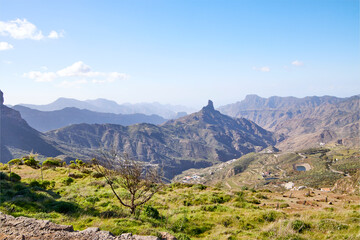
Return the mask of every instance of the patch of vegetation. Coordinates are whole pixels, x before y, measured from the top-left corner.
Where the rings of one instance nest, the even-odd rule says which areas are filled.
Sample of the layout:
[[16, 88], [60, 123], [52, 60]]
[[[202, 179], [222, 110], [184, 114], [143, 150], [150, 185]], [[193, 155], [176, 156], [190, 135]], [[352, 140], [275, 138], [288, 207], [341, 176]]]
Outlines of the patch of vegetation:
[[[161, 232], [165, 231], [183, 240], [196, 239], [314, 239], [342, 239], [354, 239], [359, 229], [359, 220], [358, 205], [353, 202], [344, 204], [337, 201], [331, 206], [334, 210], [330, 211], [322, 207], [316, 208], [305, 205], [299, 205], [301, 210], [294, 209], [296, 198], [285, 198], [277, 192], [264, 189], [252, 189], [252, 184], [241, 189], [241, 185], [236, 189], [229, 189], [200, 184], [174, 183], [167, 185], [148, 202], [131, 215], [129, 210], [120, 205], [102, 175], [95, 178], [93, 170], [85, 165], [79, 168], [74, 161], [75, 168], [71, 169], [71, 174], [81, 175], [81, 178], [68, 177], [69, 169], [63, 166], [50, 167], [42, 170], [43, 182], [41, 176], [41, 169], [24, 165], [19, 169], [11, 169], [22, 178], [17, 182], [10, 181], [9, 172], [0, 172], [0, 211], [15, 216], [25, 216], [51, 220], [56, 223], [73, 225], [76, 230], [82, 230], [88, 227], [97, 226], [102, 230], [110, 231], [115, 234], [130, 232], [134, 234], [152, 235], [156, 236]], [[120, 196], [126, 199], [131, 199], [126, 191], [119, 186], [115, 186]], [[298, 155], [291, 155], [295, 160]], [[314, 158], [319, 159], [315, 153]], [[330, 160], [331, 155], [327, 152]]]

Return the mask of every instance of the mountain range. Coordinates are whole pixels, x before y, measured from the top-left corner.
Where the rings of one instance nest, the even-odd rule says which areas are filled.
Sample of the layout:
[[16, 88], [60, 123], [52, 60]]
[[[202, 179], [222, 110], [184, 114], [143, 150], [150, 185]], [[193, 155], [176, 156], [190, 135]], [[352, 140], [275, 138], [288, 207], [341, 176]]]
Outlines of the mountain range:
[[215, 163], [239, 157], [247, 153], [261, 150], [276, 143], [276, 138], [274, 134], [263, 129], [251, 121], [244, 119], [235, 119], [222, 114], [214, 109], [213, 104], [210, 100], [208, 105], [200, 111], [175, 120], [168, 121], [159, 126], [145, 123], [128, 126], [113, 124], [75, 124], [45, 133], [41, 133], [29, 126], [22, 118], [19, 112], [1, 104], [1, 147], [2, 151], [1, 162], [6, 162], [13, 158], [34, 152], [47, 157], [69, 157], [89, 160], [98, 154], [99, 149], [114, 149], [127, 152], [130, 157], [147, 162], [159, 164], [163, 166], [166, 177], [171, 178], [189, 168], [197, 168], [209, 166]]
[[[109, 124], [78, 124], [45, 133], [50, 138], [54, 139], [59, 143], [63, 142], [71, 146], [71, 152], [75, 155], [88, 155], [99, 148], [112, 149], [114, 148], [121, 152], [125, 151], [129, 156], [144, 161], [164, 165], [165, 172], [167, 177], [172, 177], [188, 168], [209, 166], [216, 162], [228, 160], [239, 157], [247, 153], [261, 150], [276, 143], [276, 139], [274, 134], [263, 129], [254, 123], [244, 118], [236, 119], [226, 116], [215, 110], [210, 100], [209, 104], [200, 111], [178, 119], [169, 121], [159, 126], [148, 124], [138, 124], [125, 127], [125, 126]], [[63, 149], [67, 149], [66, 144]]]
[[20, 113], [23, 119], [32, 127], [39, 131], [44, 132], [64, 127], [72, 124], [87, 123], [91, 124], [96, 123], [100, 124], [107, 123], [114, 124], [118, 124], [126, 126], [139, 123], [144, 123], [159, 124], [163, 123], [167, 120], [157, 115], [148, 115], [136, 113], [137, 114], [120, 114], [108, 113], [96, 112], [84, 109], [80, 109], [73, 107], [68, 107], [60, 110], [48, 111], [42, 111], [33, 109], [19, 105], [12, 106], [12, 108]]
[[293, 150], [322, 145], [328, 143], [338, 143], [350, 146], [359, 146], [360, 99], [360, 95], [353, 96], [348, 98], [340, 98], [329, 96], [317, 97], [317, 96], [301, 98], [289, 97], [278, 97], [262, 98], [256, 95], [248, 95], [244, 100], [236, 103], [223, 106], [219, 108], [219, 111], [233, 117], [243, 117], [253, 121], [269, 131], [275, 132], [279, 135], [283, 136], [284, 141], [278, 142], [277, 147], [283, 150]]
[[[90, 159], [96, 155], [100, 149], [115, 149], [121, 152], [125, 151], [133, 158], [151, 163], [162, 164], [167, 177], [171, 178], [186, 169], [205, 167], [221, 162], [237, 158], [250, 152], [258, 152], [270, 146], [274, 146], [283, 151], [292, 151], [331, 143], [353, 147], [359, 145], [359, 126], [360, 118], [359, 109], [360, 95], [347, 98], [340, 98], [328, 96], [299, 98], [291, 97], [276, 97], [264, 98], [254, 95], [249, 95], [242, 101], [221, 107], [219, 111], [215, 110], [211, 101], [198, 112], [168, 121], [158, 116], [147, 116], [140, 114], [128, 115], [94, 112], [86, 109], [68, 108], [46, 112], [32, 109], [22, 106], [16, 106], [12, 109], [5, 106], [1, 95], [1, 162], [6, 162], [12, 158], [27, 154], [31, 151], [47, 157], [61, 156], [66, 159], [73, 158]], [[98, 104], [112, 102], [107, 100], [103, 101], [93, 100]], [[103, 107], [103, 111], [112, 109], [111, 104]], [[155, 123], [145, 123], [131, 124], [138, 120]], [[74, 101], [89, 104], [90, 101]], [[55, 129], [44, 133], [38, 131], [46, 131], [50, 129]], [[114, 102], [113, 106], [119, 106]]]
[[80, 109], [86, 109], [92, 111], [105, 113], [124, 114], [133, 114], [138, 113], [148, 115], [158, 115], [166, 119], [170, 119], [185, 115], [195, 111], [194, 109], [183, 106], [177, 105], [164, 104], [156, 103], [141, 103], [131, 104], [129, 103], [119, 104], [114, 101], [103, 99], [87, 100], [83, 101], [69, 98], [60, 98], [55, 101], [49, 104], [44, 105], [24, 104], [19, 104], [19, 105], [33, 109], [44, 111], [54, 111], [59, 110], [70, 107], [74, 107]]

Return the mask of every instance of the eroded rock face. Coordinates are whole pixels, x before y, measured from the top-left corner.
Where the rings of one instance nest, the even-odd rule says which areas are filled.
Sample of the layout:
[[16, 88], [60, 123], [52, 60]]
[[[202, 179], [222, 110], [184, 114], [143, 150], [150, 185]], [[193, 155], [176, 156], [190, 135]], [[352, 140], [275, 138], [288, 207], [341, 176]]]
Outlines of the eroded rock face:
[[3, 105], [4, 102], [3, 93], [0, 89], [0, 105]]
[[167, 233], [162, 233], [163, 237], [161, 239], [155, 236], [145, 236], [133, 235], [130, 233], [123, 234], [119, 236], [115, 236], [107, 231], [101, 231], [96, 226], [82, 231], [75, 231], [71, 225], [61, 225], [53, 223], [47, 220], [38, 220], [33, 218], [21, 217], [14, 217], [0, 212], [0, 240], [16, 240], [29, 239], [33, 240], [37, 239], [46, 240], [113, 240], [162, 240], [160, 239], [169, 240], [175, 240], [177, 239]]

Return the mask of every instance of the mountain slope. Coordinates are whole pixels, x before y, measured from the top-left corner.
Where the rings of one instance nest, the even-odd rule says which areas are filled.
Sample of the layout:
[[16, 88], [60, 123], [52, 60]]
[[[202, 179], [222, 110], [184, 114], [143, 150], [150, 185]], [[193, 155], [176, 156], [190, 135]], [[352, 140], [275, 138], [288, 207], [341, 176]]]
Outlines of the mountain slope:
[[137, 159], [153, 163], [164, 163], [168, 177], [172, 177], [182, 171], [191, 167], [201, 167], [208, 166], [219, 161], [224, 161], [239, 157], [244, 154], [254, 151], [258, 151], [276, 143], [274, 135], [258, 126], [254, 123], [245, 119], [235, 119], [221, 114], [213, 108], [213, 104], [209, 100], [209, 104], [200, 111], [176, 120], [169, 121], [160, 126], [156, 126], [151, 124], [138, 124], [126, 127], [124, 126], [108, 124], [93, 124], [95, 125], [84, 124], [74, 125], [45, 133], [50, 137], [56, 139], [60, 142], [65, 142], [77, 149], [71, 150], [76, 154], [80, 154], [91, 155], [95, 149], [104, 148], [115, 148], [120, 151], [125, 151], [131, 156]]
[[255, 122], [269, 131], [273, 131], [281, 135], [286, 136], [286, 140], [276, 145], [283, 150], [291, 150], [315, 146], [317, 146], [321, 143], [335, 142], [339, 140], [344, 144], [350, 146], [354, 146], [358, 143], [359, 135], [359, 95], [348, 98], [338, 98], [329, 96], [319, 97], [293, 98], [295, 97], [278, 97], [262, 98], [255, 95], [248, 95], [243, 101], [221, 107], [218, 109], [223, 113], [235, 117], [245, 117]]
[[12, 107], [12, 108], [20, 112], [21, 115], [29, 124], [31, 126], [37, 130], [43, 132], [60, 128], [73, 124], [83, 123], [87, 123], [91, 124], [96, 123], [102, 124], [105, 123], [125, 125], [125, 126], [134, 124], [139, 123], [143, 123], [160, 124], [165, 122], [165, 119], [159, 116], [155, 115], [150, 116], [142, 114], [130, 114], [122, 115], [124, 114], [103, 113], [90, 111], [85, 109], [81, 110], [76, 108], [65, 108], [61, 110], [51, 111], [42, 111], [36, 110], [19, 105]]
[[[47, 139], [46, 136], [32, 128], [22, 119], [20, 114], [16, 111], [3, 105], [3, 101], [0, 101], [1, 115], [1, 120], [0, 137], [1, 151], [0, 162], [6, 162], [10, 160], [15, 157], [18, 157], [24, 153], [28, 154], [31, 152], [40, 154], [46, 156], [55, 156], [60, 155], [63, 153], [55, 147], [54, 148], [55, 143]], [[3, 100], [3, 94], [0, 90], [1, 98]]]
[[37, 110], [44, 111], [52, 111], [59, 110], [70, 107], [73, 107], [81, 109], [86, 109], [92, 111], [105, 113], [126, 114], [132, 114], [139, 113], [149, 115], [155, 114], [167, 119], [175, 118], [179, 112], [191, 112], [194, 110], [183, 106], [175, 105], [171, 105], [167, 104], [165, 105], [157, 103], [143, 103], [131, 104], [129, 103], [119, 104], [114, 101], [103, 99], [88, 100], [82, 101], [74, 99], [68, 98], [60, 98], [52, 103], [44, 105], [20, 104], [22, 106]]

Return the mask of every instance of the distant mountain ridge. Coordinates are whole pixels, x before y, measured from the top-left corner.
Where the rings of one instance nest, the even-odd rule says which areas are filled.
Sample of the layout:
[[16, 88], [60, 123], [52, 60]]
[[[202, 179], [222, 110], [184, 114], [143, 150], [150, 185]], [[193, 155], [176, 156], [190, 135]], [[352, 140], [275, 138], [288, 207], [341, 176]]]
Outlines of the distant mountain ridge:
[[60, 98], [55, 101], [49, 104], [44, 105], [22, 104], [18, 104], [32, 109], [43, 111], [52, 111], [59, 110], [70, 107], [74, 107], [80, 109], [86, 109], [92, 111], [105, 113], [124, 114], [132, 114], [139, 113], [147, 115], [158, 115], [166, 119], [170, 119], [176, 117], [179, 112], [185, 112], [190, 113], [194, 111], [194, 110], [185, 106], [155, 103], [141, 103], [131, 104], [129, 103], [119, 104], [114, 101], [103, 99], [87, 100], [83, 101], [69, 98]]
[[71, 153], [75, 154], [89, 156], [92, 151], [100, 148], [111, 149], [114, 147], [121, 152], [125, 151], [132, 157], [144, 161], [154, 163], [164, 163], [167, 176], [171, 177], [188, 168], [209, 166], [216, 162], [229, 160], [253, 151], [259, 151], [276, 143], [276, 139], [274, 134], [263, 129], [254, 123], [246, 119], [234, 119], [215, 110], [210, 100], [209, 104], [200, 111], [176, 120], [171, 120], [159, 126], [148, 124], [140, 124], [132, 125], [127, 127], [118, 125], [106, 124], [78, 124], [45, 133], [50, 138], [55, 139], [59, 143], [63, 142], [72, 147]]
[[114, 124], [118, 124], [126, 126], [139, 123], [144, 123], [159, 124], [163, 123], [167, 120], [157, 115], [131, 114], [120, 114], [106, 113], [96, 112], [84, 109], [73, 108], [65, 108], [60, 110], [50, 111], [44, 111], [36, 110], [26, 107], [19, 105], [11, 107], [20, 112], [21, 116], [25, 119], [28, 124], [37, 130], [43, 132], [60, 128], [73, 124], [86, 123], [92, 124], [96, 123], [101, 124], [107, 123]]
[[330, 96], [297, 98], [293, 97], [278, 97], [262, 98], [256, 95], [248, 95], [244, 100], [236, 103], [223, 106], [219, 108], [219, 111], [233, 117], [243, 117], [251, 120], [268, 130], [284, 136], [286, 139], [277, 145], [281, 150], [292, 150], [316, 146], [327, 143], [340, 141], [344, 145], [355, 146], [359, 144], [359, 124], [360, 118], [359, 109], [360, 95], [356, 95], [348, 98], [339, 98]]
[[21, 117], [20, 113], [14, 110], [3, 105], [3, 94], [0, 90], [1, 99], [0, 106], [0, 112], [1, 110], [0, 119], [0, 147], [1, 149], [0, 162], [6, 162], [14, 158], [24, 154], [29, 154], [30, 152], [37, 153], [42, 155], [55, 157], [62, 154], [62, 151], [58, 148], [57, 144], [49, 139], [43, 134], [30, 127]]

